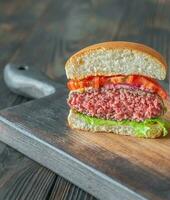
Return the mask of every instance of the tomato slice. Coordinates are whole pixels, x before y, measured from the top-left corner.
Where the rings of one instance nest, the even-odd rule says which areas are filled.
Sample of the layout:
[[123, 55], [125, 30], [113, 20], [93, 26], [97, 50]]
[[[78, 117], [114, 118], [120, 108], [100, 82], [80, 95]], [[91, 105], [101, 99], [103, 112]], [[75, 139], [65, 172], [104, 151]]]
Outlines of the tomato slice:
[[88, 87], [92, 87], [96, 89], [97, 89], [102, 86], [108, 84], [127, 84], [132, 85], [138, 87], [142, 89], [148, 89], [156, 93], [163, 98], [167, 98], [167, 93], [157, 81], [151, 78], [143, 76], [135, 75], [127, 75], [129, 76], [121, 75], [118, 75], [114, 76], [106, 76], [108, 77], [102, 76], [88, 77], [88, 78], [81, 80], [69, 80], [67, 84], [68, 88], [71, 90], [83, 89]]
[[142, 76], [134, 75], [130, 75], [132, 76], [128, 76], [126, 82], [127, 83], [131, 85], [135, 85], [136, 86], [144, 89], [148, 89], [153, 91], [160, 95], [161, 97], [166, 99], [168, 95], [167, 94], [167, 93], [158, 82], [151, 78], [146, 77]]

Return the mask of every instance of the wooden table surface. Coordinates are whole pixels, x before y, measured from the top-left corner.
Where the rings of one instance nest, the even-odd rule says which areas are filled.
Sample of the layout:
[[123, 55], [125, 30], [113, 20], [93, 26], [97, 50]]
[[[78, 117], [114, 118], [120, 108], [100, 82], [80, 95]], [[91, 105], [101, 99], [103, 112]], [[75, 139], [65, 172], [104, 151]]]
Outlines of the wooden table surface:
[[[126, 40], [140, 42], [144, 43], [153, 47], [162, 53], [169, 62], [170, 26], [170, 1], [160, 0], [95, 0], [76, 0], [72, 1], [52, 0], [17, 0], [13, 1], [7, 0], [0, 0], [0, 63], [1, 67], [0, 80], [0, 109], [2, 109], [28, 101], [28, 99], [15, 95], [8, 90], [3, 81], [3, 68], [6, 63], [10, 61], [20, 62], [34, 65], [47, 73], [50, 77], [59, 81], [63, 81], [64, 77], [64, 64], [67, 58], [76, 51], [90, 44], [111, 40]], [[67, 199], [72, 200], [83, 199], [96, 199], [58, 175], [57, 175], [4, 144], [0, 142], [0, 199], [5, 200], [26, 199], [30, 200], [34, 199], [54, 200]]]

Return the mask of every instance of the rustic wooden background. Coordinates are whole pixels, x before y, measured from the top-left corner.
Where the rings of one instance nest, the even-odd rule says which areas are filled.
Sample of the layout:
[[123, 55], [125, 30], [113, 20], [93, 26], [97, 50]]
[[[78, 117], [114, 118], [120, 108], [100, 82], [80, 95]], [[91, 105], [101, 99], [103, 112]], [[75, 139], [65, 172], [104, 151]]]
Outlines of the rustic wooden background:
[[[50, 77], [59, 81], [65, 80], [64, 71], [64, 64], [67, 58], [76, 51], [90, 44], [111, 40], [126, 40], [140, 42], [144, 43], [153, 47], [162, 53], [166, 58], [169, 63], [170, 59], [169, 51], [170, 41], [170, 0], [72, 0], [68, 1], [56, 0], [0, 0], [0, 97], [0, 109], [19, 104], [28, 100], [19, 96], [12, 94], [6, 87], [3, 81], [3, 68], [6, 63], [10, 61], [21, 62], [34, 65], [47, 73]], [[93, 197], [54, 173], [38, 164], [16, 151], [4, 144], [0, 142], [0, 199], [5, 200], [26, 199], [30, 200], [35, 199], [54, 200], [67, 199], [71, 200], [84, 199], [95, 199]]]

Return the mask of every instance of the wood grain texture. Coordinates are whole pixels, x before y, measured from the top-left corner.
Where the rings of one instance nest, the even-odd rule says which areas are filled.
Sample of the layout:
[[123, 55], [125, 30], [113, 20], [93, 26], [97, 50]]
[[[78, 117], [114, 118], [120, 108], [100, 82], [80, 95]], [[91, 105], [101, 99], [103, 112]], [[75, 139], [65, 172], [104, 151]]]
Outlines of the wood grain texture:
[[49, 200], [59, 200], [57, 199], [66, 200], [76, 199], [85, 200], [95, 200], [95, 198], [89, 194], [85, 192], [81, 189], [74, 185], [62, 178], [58, 176], [56, 181], [52, 192], [50, 196]]
[[33, 4], [33, 0], [29, 1], [27, 0], [23, 1], [19, 0], [14, 1], [0, 1], [0, 23], [1, 21], [0, 28], [0, 58], [1, 70], [3, 69], [3, 65], [8, 61], [23, 44], [26, 40], [29, 35], [32, 31], [33, 28], [37, 22], [37, 20], [41, 15], [44, 11], [49, 2], [49, 0], [45, 0], [43, 4], [39, 0], [34, 3], [34, 7], [32, 6]]
[[[29, 0], [22, 1], [18, 0], [16, 1], [0, 1], [0, 29], [0, 66], [1, 64], [0, 73], [0, 95], [1, 93], [0, 102], [0, 109], [21, 103], [29, 100], [28, 99], [18, 96], [10, 92], [5, 85], [3, 81], [3, 67], [9, 60], [13, 55], [23, 44], [25, 39], [28, 37], [32, 30], [32, 27], [37, 23], [37, 19], [41, 16], [49, 1], [44, 1], [43, 5], [40, 0], [35, 2], [33, 8], [33, 1]], [[34, 195], [37, 199], [41, 199], [47, 196], [44, 192], [53, 186], [53, 179], [57, 176], [53, 173], [49, 174], [49, 170], [42, 167], [38, 164], [27, 158], [22, 154], [14, 150], [8, 146], [0, 142], [0, 199], [4, 200], [7, 199], [34, 199]], [[43, 173], [37, 173], [39, 169], [43, 169]], [[34, 176], [40, 178], [36, 183]], [[44, 179], [45, 176], [50, 176], [49, 180], [48, 178]], [[44, 184], [46, 188], [42, 188], [42, 184]], [[26, 196], [29, 192], [30, 194]]]
[[[2, 71], [4, 65], [10, 59], [16, 62], [27, 62], [33, 64], [49, 74], [53, 78], [57, 78], [65, 73], [63, 66], [67, 58], [76, 51], [90, 44], [110, 40], [125, 40], [138, 41], [150, 45], [160, 51], [167, 58], [168, 62], [170, 57], [169, 52], [169, 20], [170, 16], [169, 13], [170, 1], [145, 0], [141, 1], [129, 0], [101, 0], [85, 1], [81, 0], [71, 1], [53, 1], [49, 0], [41, 1], [34, 1], [20, 0], [12, 1], [1, 0], [0, 3], [0, 59], [1, 68], [0, 83], [0, 109], [18, 104], [27, 100], [11, 93], [5, 86], [3, 82]], [[26, 158], [21, 154], [2, 144], [0, 146], [1, 151], [0, 158], [2, 164], [0, 168], [0, 196], [8, 199], [8, 195], [4, 196], [4, 191], [9, 194], [11, 190], [14, 195], [15, 188], [19, 187], [22, 192], [23, 184], [13, 184], [16, 176], [25, 176], [17, 171], [28, 162]], [[82, 196], [76, 194], [83, 193], [81, 190], [69, 183], [71, 190], [65, 189], [65, 193], [64, 197], [61, 195], [62, 187], [53, 186], [61, 183], [62, 186], [63, 181], [58, 181], [61, 179], [55, 178], [54, 182], [46, 179], [51, 186], [50, 193], [52, 193], [51, 199], [68, 199], [89, 199], [93, 198], [88, 195]], [[150, 191], [156, 190], [162, 194], [157, 196], [158, 199], [168, 199], [168, 190], [163, 183], [162, 187], [153, 180], [149, 182]], [[153, 155], [158, 155], [160, 159], [159, 164], [162, 170], [158, 173], [168, 173], [168, 169], [164, 165], [167, 163], [166, 158], [167, 148], [164, 147], [169, 144], [164, 140], [165, 144], [160, 146], [161, 151], [165, 153], [162, 166], [161, 162], [162, 160], [158, 150]], [[131, 143], [131, 155], [135, 161], [134, 151], [137, 151], [142, 158], [146, 158], [151, 161], [145, 167], [150, 167], [158, 165], [148, 153], [143, 153], [139, 152], [138, 148], [133, 148], [133, 143], [130, 139]], [[119, 148], [123, 149], [120, 156], [124, 157], [124, 152], [126, 152], [126, 146], [122, 141], [121, 146], [115, 143], [115, 147], [119, 152]], [[24, 192], [22, 197], [19, 191], [12, 199], [17, 199], [19, 194], [21, 199], [26, 199]], [[36, 173], [37, 168], [42, 168], [37, 163], [38, 167], [33, 168], [32, 172]], [[110, 141], [112, 137], [107, 140], [107, 145], [113, 147]], [[27, 165], [31, 168], [33, 161], [29, 161]], [[147, 193], [149, 199], [154, 197]], [[35, 182], [33, 182], [32, 187], [36, 188]], [[146, 144], [142, 144], [142, 148], [145, 148]], [[65, 80], [65, 76], [59, 80]], [[99, 141], [103, 141], [102, 135]], [[154, 189], [151, 187], [154, 181]], [[30, 198], [34, 198], [34, 193]], [[91, 140], [94, 140], [91, 134]], [[129, 160], [129, 157], [124, 158]], [[148, 185], [148, 180], [145, 184]], [[72, 196], [70, 191], [73, 191]], [[49, 173], [43, 172], [47, 175]], [[136, 183], [138, 188], [140, 186]], [[49, 197], [43, 196], [48, 199]], [[56, 188], [60, 188], [58, 191]]]
[[[0, 139], [5, 142], [14, 147], [28, 156], [66, 178], [97, 197], [103, 199], [140, 199], [149, 198], [157, 200], [170, 198], [170, 191], [169, 189], [170, 181], [169, 166], [170, 168], [169, 155], [170, 138], [168, 137], [161, 139], [150, 140], [119, 136], [112, 134], [94, 134], [85, 132], [70, 130], [67, 126], [66, 118], [68, 113], [66, 103], [65, 104], [66, 96], [62, 90], [59, 96], [54, 95], [27, 103], [14, 108], [10, 108], [1, 112], [1, 132]], [[170, 113], [168, 112], [167, 116], [170, 121]]]
[[[56, 177], [55, 174], [43, 167], [41, 167], [37, 164], [27, 159], [27, 162], [24, 162], [24, 164], [29, 164], [24, 166], [22, 165], [19, 167], [17, 173], [15, 171], [15, 173], [10, 184], [10, 187], [5, 187], [4, 185], [4, 190], [1, 196], [0, 195], [0, 199], [7, 199], [11, 200], [20, 199], [33, 199], [37, 200], [46, 199], [49, 195], [50, 190]], [[8, 184], [8, 183], [9, 182], [5, 183]]]

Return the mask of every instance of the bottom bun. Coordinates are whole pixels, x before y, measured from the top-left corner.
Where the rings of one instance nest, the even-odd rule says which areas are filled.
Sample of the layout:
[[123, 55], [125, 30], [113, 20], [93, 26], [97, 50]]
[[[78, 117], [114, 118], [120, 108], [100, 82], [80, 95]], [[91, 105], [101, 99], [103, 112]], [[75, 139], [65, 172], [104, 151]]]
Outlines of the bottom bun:
[[[135, 131], [133, 127], [125, 125], [116, 126], [100, 125], [93, 125], [89, 124], [81, 118], [79, 114], [72, 110], [70, 110], [70, 112], [68, 116], [68, 121], [69, 125], [72, 129], [76, 129], [81, 130], [95, 132], [110, 132], [115, 134], [124, 135], [129, 135], [137, 137], [137, 133]], [[160, 137], [162, 134], [162, 128], [158, 125], [160, 124], [152, 124], [148, 134], [146, 135], [148, 136], [142, 136], [145, 138], [153, 138]]]

